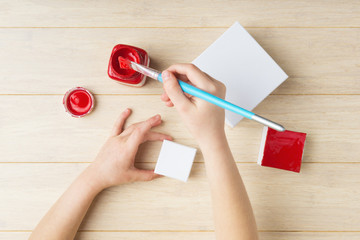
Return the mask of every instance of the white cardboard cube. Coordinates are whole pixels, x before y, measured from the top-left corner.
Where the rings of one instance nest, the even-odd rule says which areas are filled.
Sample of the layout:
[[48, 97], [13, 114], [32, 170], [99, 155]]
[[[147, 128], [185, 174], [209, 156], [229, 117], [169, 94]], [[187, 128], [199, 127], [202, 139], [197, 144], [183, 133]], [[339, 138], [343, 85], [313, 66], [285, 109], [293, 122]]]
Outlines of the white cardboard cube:
[[173, 142], [172, 141], [164, 140], [162, 145], [156, 166], [154, 172], [158, 174], [186, 182], [190, 174], [196, 152], [196, 149]]

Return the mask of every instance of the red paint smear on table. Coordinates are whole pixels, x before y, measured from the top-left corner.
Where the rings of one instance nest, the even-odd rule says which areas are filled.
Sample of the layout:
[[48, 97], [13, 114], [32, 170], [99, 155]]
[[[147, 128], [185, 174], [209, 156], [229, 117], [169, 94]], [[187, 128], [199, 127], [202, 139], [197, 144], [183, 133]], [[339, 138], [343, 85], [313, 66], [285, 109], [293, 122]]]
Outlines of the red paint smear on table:
[[89, 112], [91, 108], [92, 104], [92, 99], [90, 95], [84, 90], [76, 90], [72, 92], [71, 92], [67, 99], [67, 102], [66, 102], [68, 110], [73, 114], [78, 116], [83, 115]]
[[149, 58], [147, 53], [145, 50], [132, 46], [121, 44], [114, 46], [110, 57], [108, 69], [108, 73], [109, 77], [119, 82], [134, 86], [142, 86], [145, 81], [145, 76], [137, 72], [130, 68], [124, 68], [120, 67], [119, 58], [120, 57], [124, 58], [137, 63], [148, 66], [149, 64]]
[[303, 156], [303, 151], [306, 137], [306, 133], [287, 131], [281, 132], [268, 128], [261, 165], [271, 167], [292, 171], [296, 172], [300, 172], [302, 158]]

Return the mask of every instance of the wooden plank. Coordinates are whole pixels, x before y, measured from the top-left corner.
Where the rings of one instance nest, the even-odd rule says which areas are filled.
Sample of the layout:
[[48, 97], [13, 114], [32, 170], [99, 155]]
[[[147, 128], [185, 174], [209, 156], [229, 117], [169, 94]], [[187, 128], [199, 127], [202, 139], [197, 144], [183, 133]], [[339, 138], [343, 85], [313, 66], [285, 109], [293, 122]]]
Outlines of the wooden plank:
[[[97, 95], [96, 100], [96, 107], [93, 113], [83, 119], [76, 119], [65, 113], [62, 104], [62, 96], [0, 96], [0, 110], [1, 114], [0, 123], [0, 162], [91, 162], [106, 139], [115, 119], [122, 110], [130, 106], [134, 111], [128, 123], [142, 121], [158, 113], [162, 115], [164, 123], [155, 130], [167, 133], [173, 136], [176, 142], [194, 147], [198, 146], [181, 121], [175, 109], [165, 107], [158, 95], [131, 95], [117, 96]], [[273, 95], [264, 100], [254, 111], [259, 114], [279, 122], [289, 129], [308, 133], [303, 162], [359, 162], [360, 148], [359, 150], [360, 121], [354, 120], [360, 118], [360, 96], [293, 96]], [[249, 120], [243, 120], [238, 126], [233, 129], [226, 127], [227, 136], [237, 162], [256, 162], [258, 153], [262, 130], [262, 126]], [[136, 160], [142, 162], [156, 162], [161, 145], [160, 141], [143, 145]], [[200, 151], [196, 157], [195, 161], [199, 162], [203, 161]]]
[[38, 1], [24, 0], [19, 2], [8, 0], [0, 2], [0, 27], [212, 27], [227, 26], [238, 20], [246, 26], [262, 27], [266, 26], [285, 27], [316, 27], [321, 26], [352, 27], [360, 27], [360, 6], [356, 0], [336, 1], [317, 0], [310, 3], [306, 0], [288, 1], [275, 0], [271, 1], [263, 1], [259, 0], [253, 1], [209, 1], [205, 0], [197, 1], [182, 1], [178, 2], [152, 1], [150, 5], [147, 0], [137, 1], [125, 1], [107, 0], [100, 3], [88, 0], [79, 2], [68, 1], [64, 2], [52, 1]]
[[[298, 174], [259, 166], [254, 163], [243, 163], [238, 165], [250, 196], [260, 231], [359, 231], [360, 221], [360, 204], [358, 200], [360, 179], [358, 176], [360, 165], [355, 163], [344, 164], [328, 163], [304, 164], [302, 173]], [[213, 224], [209, 191], [203, 163], [195, 163], [189, 181], [185, 183], [167, 178], [162, 178], [149, 183], [135, 183], [107, 189], [96, 198], [80, 229], [85, 230], [102, 230], [111, 231], [116, 230], [147, 231], [151, 230], [160, 231], [180, 231], [184, 230], [199, 231], [213, 230]], [[0, 200], [0, 211], [1, 215], [0, 230], [26, 230], [33, 229], [35, 225], [71, 182], [88, 164], [82, 163], [36, 164], [0, 164], [0, 185], [2, 193]], [[152, 168], [155, 164], [143, 164], [139, 167]]]
[[[117, 240], [121, 239], [134, 240], [142, 239], [153, 240], [183, 239], [190, 240], [215, 240], [215, 236], [213, 232], [79, 232], [75, 239], [78, 240], [91, 240], [98, 239]], [[316, 239], [321, 240], [358, 240], [360, 233], [338, 232], [291, 232], [260, 232], [259, 235], [261, 240], [289, 240], [293, 239], [300, 240]], [[27, 239], [30, 235], [30, 233], [13, 232], [0, 232], [0, 240], [20, 240]]]
[[[143, 29], [113, 29], [0, 29], [0, 46], [2, 50], [0, 57], [0, 94], [62, 94], [72, 87], [80, 85], [88, 88], [99, 94], [125, 94], [134, 93], [159, 94], [162, 90], [161, 84], [153, 80], [149, 80], [143, 88], [133, 88], [121, 85], [110, 79], [107, 75], [108, 60], [113, 46], [119, 43], [125, 43], [141, 47], [147, 50], [151, 58], [151, 67], [158, 69], [164, 69], [173, 63], [182, 62], [190, 62], [194, 59], [224, 32], [226, 28], [216, 29], [163, 29], [159, 28]], [[290, 77], [273, 94], [360, 94], [360, 67], [358, 63], [360, 56], [359, 38], [360, 34], [360, 29], [311, 29], [283, 28], [277, 29], [254, 28], [248, 29], [250, 33], [278, 63]]]

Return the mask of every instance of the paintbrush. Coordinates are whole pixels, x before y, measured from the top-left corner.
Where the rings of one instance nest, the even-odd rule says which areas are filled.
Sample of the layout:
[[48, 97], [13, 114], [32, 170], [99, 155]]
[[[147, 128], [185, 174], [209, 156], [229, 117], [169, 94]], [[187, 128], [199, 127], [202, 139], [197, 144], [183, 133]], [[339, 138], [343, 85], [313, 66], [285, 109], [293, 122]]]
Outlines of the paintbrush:
[[[285, 129], [282, 125], [260, 116], [252, 112], [238, 106], [218, 97], [211, 94], [185, 82], [178, 80], [179, 84], [183, 91], [189, 94], [209, 102], [218, 106], [225, 109], [241, 115], [244, 117], [262, 124], [271, 128], [278, 131], [285, 131]], [[119, 56], [118, 59], [120, 67], [124, 69], [132, 69], [148, 77], [152, 78], [161, 82], [163, 82], [162, 75], [161, 77], [161, 72], [143, 65], [134, 62]]]

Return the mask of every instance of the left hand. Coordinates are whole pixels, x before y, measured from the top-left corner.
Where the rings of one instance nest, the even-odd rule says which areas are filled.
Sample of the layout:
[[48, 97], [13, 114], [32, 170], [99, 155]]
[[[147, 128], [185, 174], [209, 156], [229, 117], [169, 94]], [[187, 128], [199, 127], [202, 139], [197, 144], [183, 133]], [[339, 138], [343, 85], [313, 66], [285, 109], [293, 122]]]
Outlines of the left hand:
[[156, 115], [150, 118], [145, 121], [136, 123], [124, 129], [124, 124], [131, 113], [131, 109], [126, 109], [119, 117], [115, 124], [110, 137], [101, 149], [94, 162], [89, 167], [89, 168], [101, 189], [116, 185], [137, 181], [150, 181], [160, 176], [153, 172], [153, 170], [147, 170], [139, 169], [134, 166], [135, 158], [139, 145], [147, 141], [154, 141], [173, 140], [170, 136], [149, 130], [154, 127], [160, 125], [162, 121], [160, 115]]

